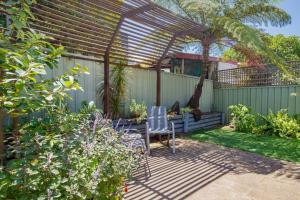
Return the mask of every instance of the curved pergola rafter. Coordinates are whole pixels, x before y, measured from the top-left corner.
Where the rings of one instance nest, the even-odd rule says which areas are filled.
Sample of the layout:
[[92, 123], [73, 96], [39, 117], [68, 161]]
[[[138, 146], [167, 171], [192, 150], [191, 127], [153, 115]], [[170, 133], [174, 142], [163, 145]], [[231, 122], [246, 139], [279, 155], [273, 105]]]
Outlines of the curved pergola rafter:
[[160, 79], [161, 63], [164, 57], [169, 53], [176, 53], [182, 49], [181, 44], [185, 37], [190, 37], [198, 39], [197, 36], [206, 29], [203, 26], [183, 17], [177, 15], [153, 3], [149, 0], [44, 0], [40, 0], [32, 9], [36, 19], [31, 24], [33, 28], [54, 38], [54, 43], [58, 43], [64, 45], [67, 51], [75, 53], [77, 56], [81, 54], [93, 57], [104, 63], [104, 83], [105, 87], [104, 98], [104, 109], [105, 113], [109, 113], [109, 64], [118, 62], [118, 60], [127, 62], [126, 65], [137, 64], [142, 64], [149, 67], [156, 66], [157, 74], [157, 105], [160, 105]]

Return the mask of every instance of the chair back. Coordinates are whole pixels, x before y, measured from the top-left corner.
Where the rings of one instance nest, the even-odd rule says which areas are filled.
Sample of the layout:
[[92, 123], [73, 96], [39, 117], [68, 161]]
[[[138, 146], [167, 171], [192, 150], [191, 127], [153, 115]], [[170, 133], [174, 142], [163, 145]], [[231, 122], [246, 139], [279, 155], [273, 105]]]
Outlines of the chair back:
[[148, 108], [148, 115], [147, 119], [149, 126], [150, 130], [153, 131], [159, 131], [166, 130], [168, 129], [167, 114], [166, 108], [161, 106], [153, 106], [150, 108]]

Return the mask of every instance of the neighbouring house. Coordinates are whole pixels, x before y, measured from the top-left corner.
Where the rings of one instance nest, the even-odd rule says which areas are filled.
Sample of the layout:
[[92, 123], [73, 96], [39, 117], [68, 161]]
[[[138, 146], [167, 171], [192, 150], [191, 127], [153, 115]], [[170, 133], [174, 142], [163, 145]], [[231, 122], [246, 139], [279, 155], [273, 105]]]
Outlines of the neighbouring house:
[[[166, 57], [163, 62], [164, 66], [163, 65], [164, 70], [175, 74], [182, 74], [199, 77], [202, 73], [202, 64], [203, 56], [198, 54], [181, 53], [177, 53], [175, 54], [171, 54]], [[208, 79], [211, 79], [212, 73], [215, 71], [220, 70], [233, 69], [238, 67], [238, 63], [236, 62], [224, 62], [219, 58], [210, 56], [209, 59], [210, 63], [211, 63], [207, 76]]]

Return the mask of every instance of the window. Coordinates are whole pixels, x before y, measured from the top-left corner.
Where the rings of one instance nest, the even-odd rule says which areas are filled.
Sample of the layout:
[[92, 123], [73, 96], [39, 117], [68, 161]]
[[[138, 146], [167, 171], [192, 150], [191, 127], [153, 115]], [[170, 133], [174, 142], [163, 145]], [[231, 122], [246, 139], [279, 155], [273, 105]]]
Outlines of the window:
[[186, 59], [184, 65], [184, 74], [198, 77], [201, 75], [201, 71], [202, 71], [201, 69], [202, 61], [194, 60], [192, 60]]
[[172, 59], [172, 62], [171, 60], [172, 65], [171, 72], [172, 72], [176, 74], [182, 74], [182, 69], [181, 71], [182, 65], [182, 59]]

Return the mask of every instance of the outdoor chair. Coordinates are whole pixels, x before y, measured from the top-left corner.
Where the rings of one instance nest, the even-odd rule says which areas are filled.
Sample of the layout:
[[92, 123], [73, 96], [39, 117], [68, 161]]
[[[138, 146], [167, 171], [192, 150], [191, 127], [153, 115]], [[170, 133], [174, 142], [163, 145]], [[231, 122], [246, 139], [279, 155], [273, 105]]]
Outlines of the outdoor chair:
[[148, 153], [150, 156], [150, 136], [155, 135], [160, 135], [158, 136], [167, 135], [168, 137], [168, 145], [169, 143], [170, 135], [172, 135], [172, 152], [175, 153], [175, 127], [173, 122], [169, 123], [167, 117], [167, 112], [165, 107], [158, 106], [154, 106], [148, 109], [148, 116], [146, 124], [146, 137]]

